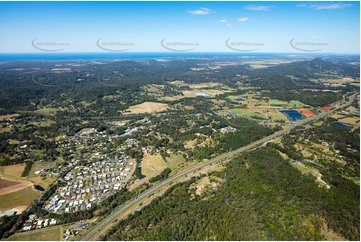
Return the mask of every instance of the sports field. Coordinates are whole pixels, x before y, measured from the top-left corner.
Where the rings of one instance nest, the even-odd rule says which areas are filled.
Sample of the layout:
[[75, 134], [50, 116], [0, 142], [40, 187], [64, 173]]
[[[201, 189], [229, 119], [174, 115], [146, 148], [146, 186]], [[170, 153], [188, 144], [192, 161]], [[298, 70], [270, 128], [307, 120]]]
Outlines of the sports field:
[[329, 110], [333, 108], [330, 106], [325, 106], [327, 107], [323, 107], [319, 108], [320, 111], [325, 112], [329, 111]]
[[315, 113], [308, 109], [302, 108], [300, 109], [295, 109], [303, 115], [307, 117], [310, 117], [315, 116]]

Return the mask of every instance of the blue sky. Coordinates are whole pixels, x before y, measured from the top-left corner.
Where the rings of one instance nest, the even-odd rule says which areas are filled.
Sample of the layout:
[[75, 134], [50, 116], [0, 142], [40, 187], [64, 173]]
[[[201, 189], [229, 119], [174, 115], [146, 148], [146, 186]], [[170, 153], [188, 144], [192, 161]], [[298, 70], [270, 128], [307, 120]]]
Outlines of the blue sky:
[[271, 52], [296, 52], [312, 50], [331, 53], [359, 53], [360, 19], [360, 10], [359, 2], [274, 2], [265, 2], [0, 2], [0, 53], [40, 53], [45, 50], [64, 52], [102, 52], [113, 51], [146, 52], [169, 52], [173, 50], [178, 50], [200, 52], [223, 52], [246, 51]]

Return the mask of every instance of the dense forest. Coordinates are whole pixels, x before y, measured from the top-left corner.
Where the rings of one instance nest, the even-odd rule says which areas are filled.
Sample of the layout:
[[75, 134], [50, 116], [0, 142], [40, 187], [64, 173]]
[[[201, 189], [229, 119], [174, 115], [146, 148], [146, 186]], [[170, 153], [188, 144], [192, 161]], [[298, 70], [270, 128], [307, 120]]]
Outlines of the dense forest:
[[314, 176], [303, 175], [280, 156], [274, 148], [261, 148], [236, 158], [228, 164], [224, 172], [214, 174], [226, 179], [218, 190], [198, 197], [190, 187], [194, 180], [174, 186], [164, 196], [153, 201], [150, 205], [121, 222], [103, 239], [112, 240], [322, 240], [326, 239], [331, 240], [337, 239], [360, 240], [359, 217], [359, 187], [352, 182], [340, 176], [335, 177], [336, 181], [329, 191], [317, 186]]

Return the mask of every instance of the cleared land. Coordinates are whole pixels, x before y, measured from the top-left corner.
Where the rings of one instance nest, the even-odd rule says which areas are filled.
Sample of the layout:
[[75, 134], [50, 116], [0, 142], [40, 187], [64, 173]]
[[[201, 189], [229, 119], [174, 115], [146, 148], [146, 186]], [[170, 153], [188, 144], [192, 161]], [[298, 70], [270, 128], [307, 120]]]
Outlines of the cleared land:
[[343, 118], [339, 120], [340, 122], [352, 125], [357, 125], [360, 121], [361, 120], [357, 117], [345, 117], [347, 118]]
[[0, 120], [2, 120], [11, 119], [11, 118], [19, 116], [19, 114], [10, 114], [6, 115], [0, 115]]
[[11, 130], [12, 129], [7, 127], [1, 128], [0, 126], [0, 133], [10, 132]]
[[25, 167], [25, 164], [18, 164], [14, 165], [4, 166], [0, 167], [0, 176], [4, 179], [6, 179], [16, 181], [23, 181], [27, 179], [25, 177], [21, 177], [21, 175]]
[[177, 95], [179, 96], [166, 96], [158, 98], [157, 100], [162, 101], [173, 101], [178, 100], [183, 98], [185, 97], [181, 96]]
[[42, 171], [40, 170], [51, 168], [55, 166], [57, 164], [54, 162], [41, 162], [39, 161], [34, 163], [30, 172], [28, 176], [28, 180], [32, 182], [33, 184], [38, 185], [39, 185], [45, 189], [51, 185], [56, 179], [57, 178], [46, 176], [42, 177], [40, 174], [38, 175], [35, 174], [36, 171]]
[[294, 108], [304, 107], [307, 106], [307, 105], [301, 102], [296, 100], [291, 100], [293, 101], [290, 101], [289, 105]]
[[28, 187], [21, 190], [3, 195], [0, 196], [0, 211], [17, 210], [23, 210], [34, 200], [40, 195], [40, 192], [35, 190], [33, 187]]
[[67, 109], [64, 108], [45, 108], [41, 109], [34, 111], [35, 113], [40, 114], [45, 116], [52, 115], [57, 112], [59, 111], [63, 111]]
[[196, 189], [196, 193], [197, 195], [201, 195], [204, 191], [204, 190], [206, 187], [211, 185], [211, 184], [210, 180], [208, 176], [207, 176], [205, 177], [204, 177], [197, 181], [196, 184], [192, 184], [190, 187], [190, 188], [194, 188]]
[[137, 182], [133, 183], [129, 188], [130, 192], [131, 191], [135, 189], [145, 183], [149, 181], [149, 179], [158, 175], [165, 169], [167, 168], [167, 165], [159, 153], [155, 155], [150, 155], [152, 154], [145, 153], [142, 160], [140, 165], [141, 167], [141, 173], [146, 177]]
[[145, 153], [141, 162], [142, 172], [143, 175], [151, 177], [155, 176], [159, 174], [166, 168], [167, 168], [167, 165], [159, 153], [155, 155], [146, 154]]
[[[24, 181], [20, 182], [13, 181], [4, 179], [0, 179], [0, 195], [4, 195], [6, 194], [15, 192], [23, 189], [27, 187], [31, 187], [32, 186], [31, 182]], [[1, 206], [0, 208], [1, 210]]]
[[184, 143], [186, 147], [187, 146], [188, 148], [192, 148], [191, 149], [195, 147], [197, 143], [197, 139], [192, 139], [194, 140], [189, 140]]
[[288, 120], [288, 119], [284, 114], [277, 112], [272, 112], [271, 115], [272, 121], [282, 121], [287, 122]]
[[180, 168], [181, 164], [185, 162], [185, 160], [182, 155], [176, 154], [171, 154], [169, 158], [168, 156], [166, 159], [166, 164], [168, 167], [169, 168], [173, 171], [179, 168]]
[[182, 91], [182, 92], [184, 96], [184, 97], [188, 98], [195, 97], [198, 95], [196, 94], [201, 92], [198, 90], [184, 90], [186, 91]]
[[331, 76], [324, 78], [326, 79], [321, 79], [320, 82], [327, 84], [331, 86], [337, 87], [338, 86], [342, 86], [346, 84], [355, 83], [356, 79], [355, 81], [353, 78], [344, 77], [346, 78], [339, 78], [339, 76], [335, 75], [337, 76]]
[[7, 187], [12, 186], [19, 184], [19, 182], [17, 182], [6, 180], [0, 178], [0, 190]]
[[[231, 95], [226, 98], [231, 99], [229, 100], [233, 101], [237, 103], [239, 103], [242, 102], [241, 103], [245, 101], [244, 97], [241, 95], [237, 96]], [[235, 100], [239, 98], [242, 98], [244, 100], [240, 101], [241, 100]]]
[[161, 112], [167, 110], [169, 106], [167, 104], [154, 102], [145, 102], [143, 103], [129, 107], [126, 111], [130, 113], [146, 113], [157, 112]]
[[246, 117], [250, 118], [252, 117], [256, 117], [264, 119], [267, 118], [264, 115], [259, 112], [243, 109], [228, 109], [230, 110], [225, 110], [227, 111], [240, 116], [242, 117]]
[[269, 105], [274, 106], [287, 106], [289, 103], [285, 101], [275, 100], [271, 100], [267, 103], [269, 103]]
[[57, 228], [47, 229], [49, 230], [36, 231], [29, 233], [18, 234], [10, 238], [12, 239], [9, 240], [14, 241], [58, 241], [62, 240], [63, 236], [63, 229], [60, 227], [55, 227]]
[[54, 182], [55, 178], [50, 178], [42, 179], [40, 175], [35, 175], [34, 171], [50, 166], [49, 163], [36, 162], [33, 166], [31, 171], [28, 177], [20, 177], [26, 164], [19, 164], [7, 166], [0, 167], [0, 174], [1, 180], [2, 185], [0, 185], [0, 211], [16, 210], [21, 213], [32, 201], [40, 195], [40, 192], [34, 188], [34, 184], [42, 186], [43, 188], [47, 188], [51, 184]]

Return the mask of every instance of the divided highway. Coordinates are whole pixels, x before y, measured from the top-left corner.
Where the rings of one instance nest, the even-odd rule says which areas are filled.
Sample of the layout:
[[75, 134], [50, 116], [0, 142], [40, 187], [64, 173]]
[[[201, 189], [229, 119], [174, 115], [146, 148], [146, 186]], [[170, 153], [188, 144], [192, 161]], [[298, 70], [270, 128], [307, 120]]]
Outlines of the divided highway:
[[245, 152], [260, 146], [266, 143], [282, 136], [288, 133], [295, 128], [325, 117], [333, 113], [338, 110], [348, 107], [355, 101], [357, 94], [356, 93], [349, 97], [349, 101], [338, 107], [327, 112], [321, 113], [315, 116], [300, 120], [283, 129], [241, 148], [229, 152], [218, 156], [208, 161], [197, 164], [180, 171], [176, 174], [162, 181], [143, 192], [138, 196], [128, 201], [114, 210], [112, 214], [109, 215], [104, 219], [84, 233], [79, 239], [85, 241], [93, 241], [100, 238], [99, 236], [103, 235], [105, 231], [111, 227], [113, 222], [117, 221], [120, 216], [132, 213], [141, 206], [140, 204], [155, 198], [154, 195], [151, 199], [150, 197], [175, 182], [207, 166], [218, 164], [230, 161], [233, 158]]

